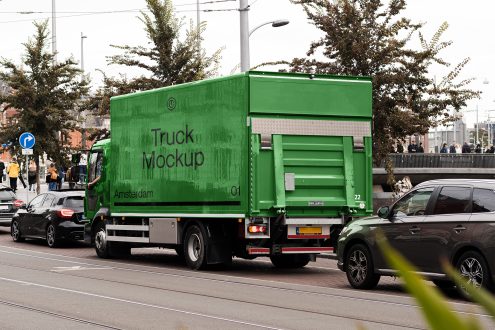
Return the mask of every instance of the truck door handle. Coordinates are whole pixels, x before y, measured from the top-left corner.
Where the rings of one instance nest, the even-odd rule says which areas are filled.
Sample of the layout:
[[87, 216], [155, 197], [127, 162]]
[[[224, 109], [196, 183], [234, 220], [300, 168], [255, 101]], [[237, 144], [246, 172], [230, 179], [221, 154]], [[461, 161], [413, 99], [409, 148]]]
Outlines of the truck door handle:
[[459, 225], [455, 227], [454, 226], [454, 230], [458, 235], [461, 231], [466, 230], [466, 227], [462, 226], [463, 225]]
[[412, 226], [414, 227], [410, 227], [409, 230], [411, 234], [416, 234], [420, 232], [421, 228], [420, 228], [416, 226]]

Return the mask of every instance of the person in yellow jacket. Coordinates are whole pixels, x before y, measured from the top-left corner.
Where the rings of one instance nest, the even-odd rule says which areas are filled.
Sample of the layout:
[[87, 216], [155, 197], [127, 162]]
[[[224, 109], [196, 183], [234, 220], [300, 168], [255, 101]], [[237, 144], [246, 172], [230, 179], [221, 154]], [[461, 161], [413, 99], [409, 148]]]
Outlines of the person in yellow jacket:
[[[13, 158], [11, 162], [8, 166], [7, 169], [7, 173], [9, 177], [10, 181], [10, 186], [11, 188], [14, 192], [15, 193], [17, 189], [17, 180], [20, 175], [20, 169], [19, 165], [16, 160], [16, 158]], [[21, 175], [21, 178], [20, 176], [21, 182], [24, 186], [25, 189], [26, 187]]]

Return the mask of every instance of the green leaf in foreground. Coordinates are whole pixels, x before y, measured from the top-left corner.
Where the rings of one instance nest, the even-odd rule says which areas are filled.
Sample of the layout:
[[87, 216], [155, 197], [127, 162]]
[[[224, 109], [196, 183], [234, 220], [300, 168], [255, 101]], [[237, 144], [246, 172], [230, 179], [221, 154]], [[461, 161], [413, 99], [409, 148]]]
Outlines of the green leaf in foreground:
[[422, 277], [414, 272], [416, 269], [402, 256], [392, 248], [381, 232], [377, 232], [377, 242], [384, 255], [386, 260], [393, 269], [397, 269], [399, 275], [404, 281], [407, 289], [414, 297], [422, 308], [421, 310], [431, 328], [440, 330], [449, 329], [479, 329], [476, 323], [471, 320], [467, 322], [463, 321], [458, 315], [451, 311], [448, 305], [436, 288], [425, 284]]

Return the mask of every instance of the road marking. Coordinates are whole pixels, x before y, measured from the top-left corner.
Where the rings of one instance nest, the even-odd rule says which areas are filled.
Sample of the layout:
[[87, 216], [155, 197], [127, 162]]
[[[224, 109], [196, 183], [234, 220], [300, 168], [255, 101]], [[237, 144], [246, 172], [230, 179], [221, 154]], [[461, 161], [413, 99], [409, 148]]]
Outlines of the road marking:
[[[281, 285], [290, 285], [295, 287], [310, 288], [320, 292], [308, 291], [295, 288], [289, 289], [285, 287], [274, 287], [263, 284], [272, 290], [289, 291], [300, 291], [306, 294], [322, 296], [329, 295], [336, 295], [333, 293], [322, 293], [321, 290], [326, 289], [334, 291], [343, 292], [340, 297], [343, 299], [367, 301], [398, 306], [407, 306], [415, 308], [421, 308], [411, 303], [399, 303], [380, 300], [376, 299], [377, 297], [407, 299], [413, 302], [413, 297], [405, 295], [397, 295], [374, 292], [366, 292], [361, 290], [343, 289], [338, 288], [317, 286], [306, 284], [302, 284], [283, 282], [272, 280], [259, 279], [242, 276], [226, 275], [222, 274], [223, 278], [248, 281]], [[199, 275], [204, 274], [218, 277], [218, 273], [192, 271], [163, 267], [125, 263], [118, 261], [105, 260], [105, 262], [123, 266], [142, 267], [152, 269], [177, 271], [179, 273], [195, 275], [194, 279], [203, 281], [220, 282], [225, 280], [211, 278], [197, 277]], [[1, 250], [0, 253], [19, 255], [34, 258], [92, 266], [101, 267], [101, 265], [69, 260], [65, 260]], [[174, 277], [192, 277], [189, 275], [173, 274], [146, 270], [118, 267], [113, 267], [113, 269], [142, 273]], [[86, 260], [82, 258], [60, 255], [44, 252], [18, 248], [7, 246], [0, 247], [46, 255], [81, 260]], [[477, 306], [474, 304], [451, 301], [447, 301], [452, 305], [471, 308]], [[486, 317], [492, 317], [487, 314], [460, 311], [452, 310], [457, 313]], [[371, 297], [370, 298], [360, 297], [344, 296], [343, 294], [355, 293], [357, 292], [362, 295]], [[237, 282], [237, 284], [246, 285], [263, 285], [259, 284], [246, 282]]]
[[57, 272], [71, 271], [88, 270], [103, 270], [114, 269], [111, 267], [89, 267], [77, 266], [65, 267], [61, 266], [63, 267], [55, 267], [50, 271]]
[[282, 330], [282, 328], [273, 327], [261, 324], [242, 321], [211, 315], [172, 308], [151, 304], [108, 296], [75, 290], [52, 286], [31, 282], [12, 279], [8, 278], [0, 277], [0, 281], [1, 280], [18, 284], [23, 285], [34, 286], [42, 288], [77, 294], [87, 296], [130, 304], [174, 312], [183, 314], [196, 316], [228, 322], [233, 323], [256, 327], [267, 329]]

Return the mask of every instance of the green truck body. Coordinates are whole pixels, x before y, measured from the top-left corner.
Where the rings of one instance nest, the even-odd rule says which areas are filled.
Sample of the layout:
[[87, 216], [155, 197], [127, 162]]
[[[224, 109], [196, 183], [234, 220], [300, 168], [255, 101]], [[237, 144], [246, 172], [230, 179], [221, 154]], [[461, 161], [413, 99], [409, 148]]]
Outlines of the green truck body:
[[[96, 242], [98, 255], [108, 256], [112, 253], [107, 246], [113, 245], [114, 254], [140, 244], [175, 246], [187, 255], [187, 230], [192, 224], [199, 232], [208, 236], [200, 241], [206, 253], [203, 264], [215, 262], [229, 255], [270, 255], [275, 259], [286, 248], [298, 248], [292, 252], [309, 254], [327, 251], [324, 242], [328, 241], [330, 225], [342, 224], [343, 219], [372, 214], [371, 113], [371, 82], [368, 78], [260, 72], [249, 72], [244, 74], [196, 82], [111, 98], [111, 140], [100, 141], [93, 146], [88, 167], [88, 181], [97, 180], [87, 191], [85, 214], [91, 221], [87, 229], [88, 237]], [[171, 239], [161, 239], [151, 231], [158, 226], [163, 236], [170, 235]], [[274, 239], [275, 231], [283, 231], [282, 238]], [[98, 249], [102, 238], [107, 250]], [[209, 235], [218, 229], [223, 235]], [[175, 227], [171, 234], [165, 226]]]

